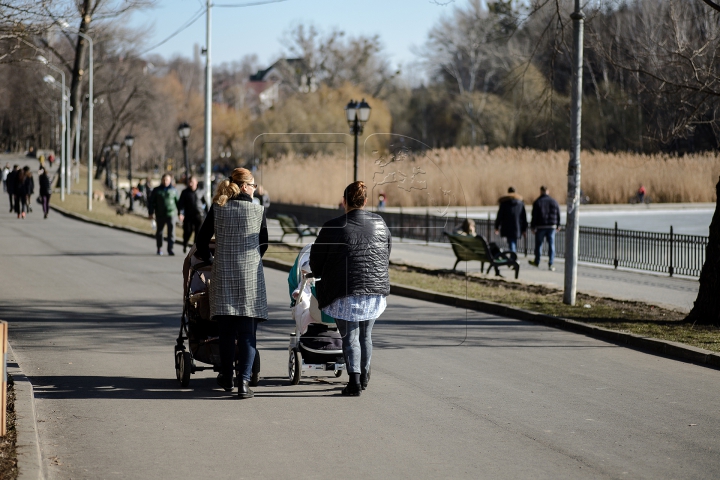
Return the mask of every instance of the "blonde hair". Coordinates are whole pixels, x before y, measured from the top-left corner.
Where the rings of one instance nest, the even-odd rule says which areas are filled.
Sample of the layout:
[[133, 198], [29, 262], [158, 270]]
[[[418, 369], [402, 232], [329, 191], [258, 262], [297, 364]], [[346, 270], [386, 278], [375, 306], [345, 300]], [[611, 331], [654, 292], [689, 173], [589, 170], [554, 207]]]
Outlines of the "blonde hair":
[[212, 202], [221, 207], [225, 205], [230, 199], [238, 196], [241, 192], [241, 186], [246, 183], [250, 183], [253, 178], [252, 173], [248, 170], [244, 168], [236, 168], [233, 171], [229, 179], [222, 181], [218, 187]]

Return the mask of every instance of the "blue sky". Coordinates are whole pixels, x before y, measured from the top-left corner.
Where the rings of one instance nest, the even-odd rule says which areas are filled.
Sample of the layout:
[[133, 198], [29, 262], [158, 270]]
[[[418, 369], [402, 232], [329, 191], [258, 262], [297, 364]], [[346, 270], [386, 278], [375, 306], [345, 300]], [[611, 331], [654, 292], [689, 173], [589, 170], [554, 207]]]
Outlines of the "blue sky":
[[[212, 56], [214, 65], [240, 59], [246, 54], [257, 53], [262, 67], [268, 65], [278, 58], [283, 50], [281, 38], [289, 28], [300, 23], [312, 24], [325, 33], [336, 27], [351, 35], [379, 35], [394, 67], [399, 63], [407, 67], [418, 58], [412, 53], [412, 46], [423, 46], [429, 30], [440, 16], [449, 14], [456, 4], [465, 4], [463, 0], [443, 6], [448, 0], [365, 0], [358, 2], [335, 0], [288, 0], [280, 3], [242, 8], [213, 8]], [[159, 0], [156, 8], [136, 13], [131, 17], [131, 25], [139, 27], [152, 27], [152, 35], [145, 44], [149, 47], [165, 39], [194, 15], [205, 4], [204, 0]], [[194, 44], [205, 45], [205, 16], [203, 15], [196, 23], [163, 45], [151, 51], [167, 57], [178, 54], [188, 57], [192, 56]], [[217, 4], [242, 3], [255, 0], [215, 0]]]

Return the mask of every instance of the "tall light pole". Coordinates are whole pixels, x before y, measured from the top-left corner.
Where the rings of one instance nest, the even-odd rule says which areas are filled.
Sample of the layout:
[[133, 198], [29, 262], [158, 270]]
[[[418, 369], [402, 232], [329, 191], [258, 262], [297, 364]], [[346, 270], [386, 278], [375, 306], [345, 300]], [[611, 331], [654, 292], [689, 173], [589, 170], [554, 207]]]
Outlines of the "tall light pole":
[[[65, 197], [65, 178], [63, 172], [67, 161], [66, 152], [66, 130], [67, 126], [66, 121], [66, 110], [65, 106], [66, 98], [65, 73], [59, 68], [49, 63], [46, 58], [38, 55], [37, 60], [60, 74], [61, 78], [61, 149], [59, 167], [61, 186], [61, 201], [64, 201]], [[55, 81], [54, 77], [48, 75], [42, 79], [47, 83], [54, 83]]]
[[115, 191], [116, 189], [115, 198], [115, 205], [119, 205], [120, 201], [119, 188], [119, 181], [120, 177], [119, 172], [119, 162], [120, 164], [119, 152], [122, 146], [118, 142], [114, 142], [111, 148], [115, 155], [116, 163], [115, 161], [116, 170]]
[[178, 134], [182, 141], [184, 157], [185, 171], [185, 182], [187, 186], [190, 176], [190, 171], [188, 155], [188, 140], [191, 129], [190, 125], [186, 122], [184, 122], [179, 125], [178, 130]]
[[[88, 112], [89, 116], [88, 123], [88, 192], [87, 207], [88, 211], [92, 211], [93, 181], [93, 165], [94, 161], [93, 152], [93, 132], [94, 110], [93, 84], [94, 74], [93, 41], [91, 37], [83, 33], [77, 32], [77, 35], [85, 39], [89, 42], [89, 101]], [[78, 122], [78, 130], [80, 125]]]
[[583, 69], [583, 41], [584, 15], [581, 9], [580, 0], [575, 0], [575, 9], [571, 16], [574, 26], [574, 46], [571, 109], [571, 146], [568, 170], [567, 209], [565, 263], [565, 274], [563, 302], [569, 305], [575, 305], [577, 290], [577, 267], [579, 240], [579, 217], [581, 174], [581, 165], [580, 161], [581, 143], [582, 93]]
[[134, 137], [131, 135], [127, 135], [124, 141], [128, 151], [128, 173], [129, 185], [130, 199], [129, 210], [130, 212], [134, 211], [134, 200], [132, 192], [132, 148], [134, 141]]
[[354, 182], [358, 181], [358, 138], [360, 134], [362, 134], [364, 125], [369, 119], [371, 108], [364, 98], [362, 101], [357, 104], [353, 99], [345, 106], [346, 118], [351, 132], [354, 136], [354, 153], [353, 174]]
[[206, 60], [205, 97], [205, 134], [204, 143], [205, 165], [205, 196], [207, 205], [211, 204], [212, 189], [211, 185], [212, 155], [212, 150], [211, 146], [212, 142], [212, 77], [211, 54], [211, 0], [206, 0], [206, 46], [205, 50]]

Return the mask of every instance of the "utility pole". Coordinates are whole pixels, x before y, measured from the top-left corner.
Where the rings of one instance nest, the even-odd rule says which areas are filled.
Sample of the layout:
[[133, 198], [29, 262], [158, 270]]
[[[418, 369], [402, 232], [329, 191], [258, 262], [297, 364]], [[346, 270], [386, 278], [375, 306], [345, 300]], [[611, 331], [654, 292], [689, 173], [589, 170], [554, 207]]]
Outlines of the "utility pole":
[[206, 16], [206, 45], [205, 49], [206, 61], [205, 96], [205, 135], [204, 139], [205, 167], [205, 177], [204, 181], [205, 187], [205, 196], [207, 205], [211, 205], [212, 193], [211, 179], [212, 161], [212, 78], [211, 53], [211, 9], [212, 7], [211, 0], [206, 0]]
[[577, 289], [577, 268], [579, 237], [579, 217], [581, 174], [581, 165], [580, 161], [581, 143], [582, 93], [583, 67], [583, 41], [584, 15], [581, 9], [580, 0], [575, 0], [575, 9], [571, 16], [574, 26], [574, 46], [571, 109], [571, 140], [570, 159], [568, 167], [567, 212], [565, 243], [565, 274], [563, 302], [568, 305], [575, 305]]

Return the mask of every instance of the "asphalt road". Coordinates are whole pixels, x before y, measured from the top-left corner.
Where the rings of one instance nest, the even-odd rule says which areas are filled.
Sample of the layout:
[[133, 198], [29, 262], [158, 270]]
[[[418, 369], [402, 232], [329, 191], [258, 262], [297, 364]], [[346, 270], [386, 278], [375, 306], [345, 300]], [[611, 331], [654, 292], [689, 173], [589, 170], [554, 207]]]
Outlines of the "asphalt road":
[[653, 356], [560, 330], [393, 296], [374, 332], [373, 376], [368, 390], [359, 399], [339, 396], [343, 380], [321, 374], [322, 380], [304, 378], [298, 387], [286, 382], [289, 317], [285, 273], [266, 269], [271, 317], [259, 333], [263, 379], [253, 400], [240, 401], [216, 388], [212, 372], [194, 374], [189, 389], [180, 390], [174, 377], [173, 349], [181, 308], [181, 257], [156, 257], [152, 240], [51, 215], [46, 221], [36, 212], [23, 221], [7, 213], [7, 199], [0, 200], [0, 318], [10, 321], [10, 340], [21, 367], [34, 384], [43, 461], [49, 478], [460, 478], [710, 478], [720, 469], [720, 371]]

